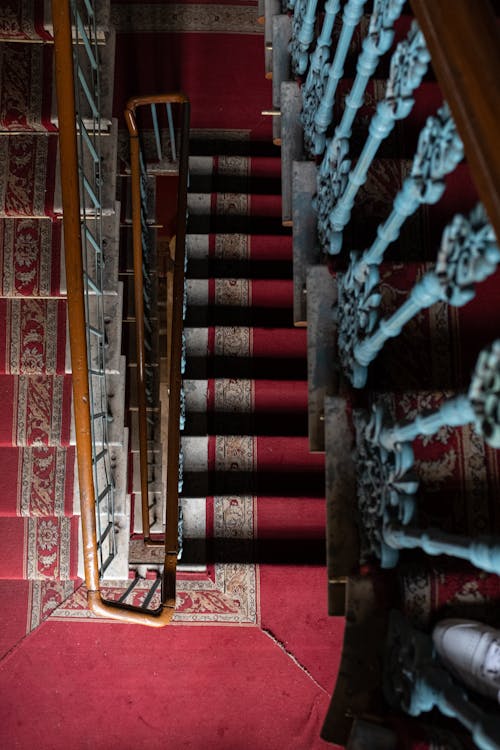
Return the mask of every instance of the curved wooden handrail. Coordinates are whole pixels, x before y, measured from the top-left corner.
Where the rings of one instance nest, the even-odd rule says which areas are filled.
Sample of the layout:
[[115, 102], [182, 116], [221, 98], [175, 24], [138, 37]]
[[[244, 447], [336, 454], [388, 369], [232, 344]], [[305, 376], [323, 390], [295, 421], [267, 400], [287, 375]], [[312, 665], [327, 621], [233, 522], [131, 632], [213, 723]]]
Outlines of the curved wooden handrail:
[[500, 28], [489, 0], [410, 0], [413, 11], [424, 34], [431, 57], [434, 70], [457, 125], [477, 190], [496, 232], [500, 239], [500, 146], [498, 132], [500, 120], [500, 93], [498, 89], [498, 76], [500, 72]]
[[136, 118], [137, 107], [161, 104], [188, 104], [188, 98], [182, 93], [175, 92], [158, 95], [149, 95], [128, 99], [124, 114], [130, 138], [132, 214], [133, 261], [134, 265], [134, 298], [136, 325], [137, 389], [138, 397], [139, 455], [140, 468], [141, 508], [144, 542], [146, 546], [163, 546], [164, 542], [151, 539], [150, 530], [148, 502], [147, 431], [146, 370], [143, 282], [143, 256], [141, 214], [141, 196], [140, 181], [141, 177], [139, 133]]
[[[140, 464], [141, 504], [144, 545], [149, 546], [165, 546], [164, 587], [165, 596], [175, 598], [175, 578], [178, 542], [177, 538], [179, 463], [180, 438], [179, 433], [181, 381], [182, 333], [183, 322], [182, 317], [184, 289], [184, 270], [187, 194], [188, 156], [188, 140], [190, 113], [189, 99], [182, 93], [175, 92], [166, 94], [135, 97], [126, 102], [125, 116], [130, 138], [132, 207], [132, 224], [134, 267], [134, 289], [136, 333], [137, 380]], [[164, 541], [151, 540], [148, 501], [147, 431], [146, 371], [143, 282], [143, 249], [142, 242], [140, 181], [141, 177], [139, 135], [136, 118], [137, 107], [157, 104], [182, 104], [183, 119], [181, 126], [181, 150], [179, 158], [179, 176], [177, 210], [176, 251], [173, 260], [173, 275], [172, 298], [166, 301], [171, 312], [170, 332], [167, 356], [168, 370], [167, 380], [168, 399], [167, 459], [166, 535]]]
[[[156, 627], [166, 626], [172, 619], [175, 608], [175, 575], [178, 549], [169, 543], [166, 549], [161, 605], [155, 610], [146, 611], [137, 607], [104, 599], [100, 591], [96, 526], [96, 502], [93, 479], [89, 382], [87, 351], [80, 214], [80, 200], [78, 178], [78, 159], [70, 8], [68, 0], [52, 0], [52, 14], [54, 29], [56, 86], [58, 103], [60, 160], [67, 285], [67, 302], [71, 356], [74, 410], [82, 527], [84, 566], [88, 605], [93, 614], [127, 623], [136, 623]], [[187, 143], [183, 145], [187, 171]], [[189, 129], [189, 104], [186, 123]]]

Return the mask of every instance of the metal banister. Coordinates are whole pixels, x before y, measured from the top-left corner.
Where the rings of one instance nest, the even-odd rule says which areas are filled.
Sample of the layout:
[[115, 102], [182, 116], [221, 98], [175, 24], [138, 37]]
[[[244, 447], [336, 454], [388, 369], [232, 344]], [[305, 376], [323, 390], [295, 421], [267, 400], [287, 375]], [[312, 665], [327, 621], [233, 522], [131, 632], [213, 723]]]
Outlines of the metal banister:
[[[172, 531], [167, 531], [164, 572], [160, 606], [153, 610], [145, 610], [140, 607], [108, 600], [103, 597], [100, 586], [96, 526], [96, 495], [93, 476], [91, 405], [85, 311], [83, 249], [80, 213], [81, 206], [78, 173], [78, 155], [70, 3], [66, 0], [52, 0], [52, 12], [55, 46], [55, 72], [58, 103], [61, 179], [67, 284], [67, 302], [71, 356], [76, 442], [80, 497], [85, 579], [89, 609], [96, 615], [126, 623], [136, 623], [156, 627], [167, 625], [172, 619], [175, 607], [175, 575], [177, 555], [177, 518], [175, 524], [175, 545], [172, 540]], [[187, 173], [187, 136], [189, 125], [189, 105], [186, 104], [183, 133], [184, 141], [183, 150]], [[174, 360], [180, 364], [180, 341], [179, 354], [172, 358], [172, 381], [180, 384], [180, 371], [178, 377], [173, 371]], [[173, 399], [173, 409], [179, 410], [180, 392]], [[180, 228], [180, 236], [185, 235], [185, 212], [186, 198], [179, 203], [184, 206], [184, 229]], [[174, 427], [169, 425], [173, 443], [179, 444], [179, 434], [175, 440]], [[179, 311], [182, 327], [182, 294]], [[177, 491], [174, 499], [177, 505]]]

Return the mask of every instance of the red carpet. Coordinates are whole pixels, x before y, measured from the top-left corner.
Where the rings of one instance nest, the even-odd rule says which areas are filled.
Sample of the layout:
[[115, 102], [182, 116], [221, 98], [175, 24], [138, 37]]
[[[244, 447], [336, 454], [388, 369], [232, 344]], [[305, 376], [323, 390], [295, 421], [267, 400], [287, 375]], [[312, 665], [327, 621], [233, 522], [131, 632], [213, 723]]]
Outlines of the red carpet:
[[[291, 750], [313, 750], [329, 747], [318, 738], [318, 730], [328, 703], [327, 695], [272, 639], [256, 628], [183, 628], [174, 626], [160, 633], [117, 625], [49, 622], [36, 632], [0, 669], [0, 689], [4, 697], [0, 711], [0, 736], [5, 741], [14, 737], [19, 747], [38, 746], [41, 750], [74, 747], [81, 740], [96, 748], [123, 749], [124, 737], [128, 746], [136, 748], [207, 748], [221, 750], [283, 750], [284, 745]], [[81, 715], [93, 716], [82, 737]], [[96, 678], [105, 664], [109, 678], [102, 684]], [[47, 720], [57, 725], [57, 732], [47, 733]], [[22, 704], [29, 721], [20, 720], [19, 708]]]
[[61, 222], [48, 220], [43, 221], [31, 219], [0, 219], [0, 265], [2, 269], [2, 275], [0, 280], [2, 297], [30, 296], [59, 296], [61, 280]]

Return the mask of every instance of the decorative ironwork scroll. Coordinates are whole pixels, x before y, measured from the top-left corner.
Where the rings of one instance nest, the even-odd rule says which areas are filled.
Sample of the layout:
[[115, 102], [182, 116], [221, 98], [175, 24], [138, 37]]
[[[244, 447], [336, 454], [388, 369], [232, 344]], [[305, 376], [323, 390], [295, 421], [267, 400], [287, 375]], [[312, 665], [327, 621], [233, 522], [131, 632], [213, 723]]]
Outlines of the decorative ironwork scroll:
[[364, 412], [355, 412], [354, 419], [356, 434], [356, 459], [358, 482], [358, 511], [363, 557], [374, 555], [381, 561], [382, 568], [392, 567], [398, 562], [398, 549], [420, 547], [430, 554], [447, 554], [465, 559], [483, 569], [500, 574], [500, 537], [485, 537], [472, 540], [440, 531], [410, 527], [416, 512], [416, 494], [419, 484], [412, 471], [414, 460], [412, 441], [421, 435], [433, 436], [444, 426], [458, 427], [472, 422], [485, 441], [494, 447], [500, 447], [500, 339], [479, 355], [468, 393], [446, 400], [439, 409], [424, 415], [419, 414], [412, 421], [387, 425], [382, 405], [374, 405], [371, 416]]
[[308, 50], [314, 38], [314, 31], [316, 16], [317, 0], [295, 0], [294, 5], [294, 12], [292, 26], [292, 37], [289, 48], [293, 73], [297, 76], [303, 75], [307, 69], [309, 58]]
[[[500, 252], [493, 229], [486, 216], [483, 206], [479, 203], [468, 218], [458, 214], [444, 230], [435, 268], [427, 272], [413, 288], [408, 298], [389, 318], [377, 321], [377, 312], [380, 299], [378, 288], [378, 266], [352, 261], [350, 269], [339, 282], [339, 303], [344, 313], [340, 322], [338, 345], [346, 373], [355, 387], [362, 387], [366, 384], [367, 369], [388, 339], [399, 335], [404, 325], [422, 310], [429, 307], [438, 301], [448, 302], [451, 306], [463, 306], [475, 297], [475, 284], [484, 280], [495, 271], [500, 260]], [[358, 280], [362, 276], [370, 281], [368, 288]]]
[[[345, 374], [356, 388], [363, 387], [366, 381], [369, 350], [359, 352], [359, 346], [374, 332], [377, 319], [377, 308], [381, 297], [372, 281], [369, 297], [365, 285], [366, 280], [372, 280], [379, 274], [374, 270], [380, 264], [389, 245], [398, 238], [403, 224], [422, 204], [436, 202], [443, 194], [445, 187], [445, 177], [454, 170], [463, 157], [463, 147], [447, 104], [438, 110], [436, 116], [429, 117], [420, 135], [411, 171], [395, 198], [393, 210], [385, 222], [378, 227], [375, 242], [361, 255], [352, 253], [350, 267], [345, 275], [338, 275], [338, 307], [344, 311], [339, 320], [339, 354]], [[478, 276], [478, 281], [491, 263], [490, 255], [493, 251], [488, 244], [483, 267]], [[341, 172], [342, 183], [335, 189], [340, 193], [348, 177]], [[441, 259], [435, 273], [443, 274], [443, 264]], [[479, 229], [478, 243], [487, 241]], [[370, 302], [370, 315], [366, 315], [366, 300]], [[475, 227], [480, 220], [479, 215], [472, 220]], [[348, 161], [341, 152], [339, 159], [344, 159], [344, 164]]]

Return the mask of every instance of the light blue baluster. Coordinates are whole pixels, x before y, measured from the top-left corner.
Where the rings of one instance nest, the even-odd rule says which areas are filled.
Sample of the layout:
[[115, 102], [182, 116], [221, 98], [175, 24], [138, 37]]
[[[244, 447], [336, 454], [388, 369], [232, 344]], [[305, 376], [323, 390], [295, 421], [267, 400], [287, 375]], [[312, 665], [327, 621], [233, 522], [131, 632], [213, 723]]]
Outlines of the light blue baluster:
[[[364, 96], [367, 84], [374, 73], [381, 57], [389, 51], [394, 39], [394, 24], [401, 14], [405, 0], [375, 0], [367, 35], [362, 44], [362, 51], [358, 59], [355, 80], [352, 88], [345, 101], [345, 112], [335, 134], [338, 138], [350, 138], [352, 126], [357, 112], [364, 102]], [[324, 125], [323, 113], [320, 114], [317, 121], [318, 129]]]
[[500, 575], [500, 538], [493, 536], [476, 537], [472, 539], [460, 535], [448, 533], [434, 528], [423, 529], [391, 523], [383, 529], [383, 538], [385, 543], [395, 550], [420, 548], [428, 554], [434, 556], [442, 554], [466, 560], [484, 571]]
[[[304, 132], [304, 142], [306, 150], [311, 155], [315, 153], [315, 137], [316, 133], [314, 119], [324, 94], [325, 85], [328, 74], [333, 28], [335, 19], [340, 7], [340, 0], [328, 0], [325, 4], [325, 14], [321, 32], [314, 51], [311, 56], [309, 69], [306, 80], [301, 89], [302, 99], [302, 111], [300, 117]], [[363, 4], [367, 0], [357, 0]], [[336, 55], [338, 50], [337, 44]]]
[[178, 551], [177, 558], [179, 561], [182, 557], [183, 553], [184, 524], [183, 508], [182, 503], [179, 503], [178, 510]]
[[417, 149], [409, 176], [405, 179], [402, 187], [395, 199], [393, 210], [385, 223], [379, 226], [376, 240], [363, 256], [363, 261], [369, 264], [378, 264], [382, 261], [386, 248], [399, 237], [400, 230], [406, 219], [416, 211], [420, 205], [436, 203], [445, 191], [445, 177], [453, 171], [463, 158], [463, 147], [447, 104], [440, 108], [436, 117], [429, 117], [419, 137]]
[[413, 22], [408, 38], [399, 44], [391, 61], [391, 68], [385, 97], [377, 106], [375, 114], [370, 123], [369, 136], [354, 169], [350, 171], [345, 189], [332, 211], [330, 219], [335, 230], [341, 232], [350, 220], [351, 213], [358, 190], [365, 183], [368, 171], [381, 143], [393, 130], [396, 120], [404, 119], [409, 115], [414, 103], [413, 93], [420, 84], [430, 60], [424, 37], [417, 24]]
[[184, 454], [182, 445], [179, 450], [179, 460], [178, 483], [178, 491], [180, 495], [183, 489], [184, 477]]
[[180, 409], [179, 426], [181, 431], [185, 430], [186, 418], [186, 400], [184, 387], [182, 384], [180, 392]]
[[438, 301], [448, 302], [451, 306], [463, 306], [475, 297], [475, 284], [484, 280], [495, 271], [500, 260], [500, 252], [492, 226], [488, 221], [482, 206], [478, 205], [468, 219], [458, 214], [444, 230], [435, 270], [429, 271], [423, 277], [413, 288], [408, 299], [391, 317], [380, 321], [376, 332], [354, 345], [354, 359], [365, 369], [382, 348], [386, 340], [399, 335], [404, 325], [423, 309], [427, 308]]
[[[334, 254], [339, 251], [329, 247], [330, 224], [329, 220], [331, 211], [345, 188], [351, 163], [348, 158], [351, 129], [357, 112], [363, 103], [366, 87], [378, 64], [380, 57], [390, 49], [394, 36], [394, 23], [401, 13], [404, 0], [375, 0], [367, 37], [363, 40], [362, 51], [358, 59], [356, 76], [352, 89], [346, 98], [343, 116], [325, 153], [317, 177], [317, 195], [313, 202], [318, 218], [318, 233], [321, 245]], [[315, 120], [317, 130], [320, 135], [320, 154], [324, 149], [324, 143], [321, 137], [325, 132], [331, 120], [331, 115], [321, 107]], [[328, 108], [324, 97], [324, 106]]]
[[292, 37], [289, 47], [292, 69], [295, 75], [300, 76], [306, 71], [309, 58], [308, 52], [310, 44], [314, 38], [314, 31], [316, 16], [317, 0], [296, 0], [294, 10], [292, 29]]
[[411, 627], [399, 612], [393, 611], [390, 617], [384, 665], [383, 687], [386, 700], [394, 708], [401, 709], [413, 717], [437, 707], [445, 716], [455, 718], [470, 732], [476, 747], [482, 750], [500, 750], [500, 721], [498, 716], [486, 714], [471, 702], [462, 687], [458, 685], [437, 658], [431, 638], [427, 635]]
[[338, 332], [337, 347], [344, 374], [351, 382], [355, 388], [361, 388], [365, 386], [367, 378], [367, 367], [361, 363], [356, 355], [359, 340], [373, 332], [378, 319], [378, 311], [381, 299], [379, 288], [380, 279], [378, 266], [366, 264], [358, 260], [359, 256], [353, 253], [351, 257], [351, 262], [346, 274], [337, 274], [338, 290], [338, 299], [333, 314], [336, 319]]
[[413, 420], [381, 429], [379, 437], [380, 444], [388, 451], [394, 450], [397, 444], [411, 442], [421, 435], [428, 436], [433, 436], [444, 426], [454, 427], [462, 426], [474, 421], [475, 415], [472, 405], [467, 395], [461, 394], [444, 402], [438, 409], [426, 415], [417, 415]]
[[185, 331], [184, 328], [182, 332], [181, 357], [181, 374], [184, 375], [186, 370], [187, 360], [187, 347]]
[[432, 436], [443, 426], [458, 427], [472, 422], [485, 441], [496, 448], [500, 447], [500, 340], [496, 340], [489, 348], [482, 351], [478, 358], [468, 394], [459, 395], [444, 402], [439, 409], [426, 415], [419, 415], [412, 421], [382, 428], [378, 437], [381, 446], [391, 452], [397, 444], [413, 441], [420, 435]]
[[342, 19], [342, 29], [335, 50], [333, 61], [329, 64], [334, 19], [339, 9], [339, 0], [329, 0], [325, 5], [325, 15], [322, 31], [311, 59], [310, 68], [306, 82], [302, 89], [303, 105], [302, 119], [305, 145], [309, 153], [319, 155], [323, 153], [325, 146], [325, 132], [333, 118], [333, 112], [338, 81], [343, 77], [345, 60], [349, 49], [354, 31], [361, 17], [366, 0], [349, 0], [344, 8]]
[[169, 101], [166, 105], [167, 116], [169, 131], [170, 142], [171, 144], [172, 161], [177, 161], [176, 141], [174, 125], [173, 120], [172, 105]]
[[[364, 351], [358, 359], [357, 345], [372, 334], [377, 320], [380, 297], [377, 287], [378, 280], [376, 268], [381, 262], [388, 245], [398, 238], [401, 228], [407, 217], [413, 214], [421, 204], [438, 201], [445, 189], [444, 177], [452, 171], [463, 157], [463, 148], [448, 107], [444, 105], [438, 112], [436, 117], [429, 117], [420, 135], [416, 153], [410, 174], [405, 180], [401, 189], [395, 198], [393, 210], [388, 218], [377, 230], [377, 236], [372, 245], [361, 255], [352, 253], [348, 272], [338, 277], [338, 306], [343, 312], [338, 321], [338, 349], [344, 372], [356, 389], [365, 386], [367, 375]], [[335, 190], [339, 193], [344, 189], [341, 185]], [[342, 178], [347, 184], [347, 176], [343, 174]]]
[[158, 160], [161, 161], [162, 159], [162, 153], [160, 132], [159, 128], [157, 112], [156, 108], [156, 104], [150, 104], [152, 118], [156, 149]]

